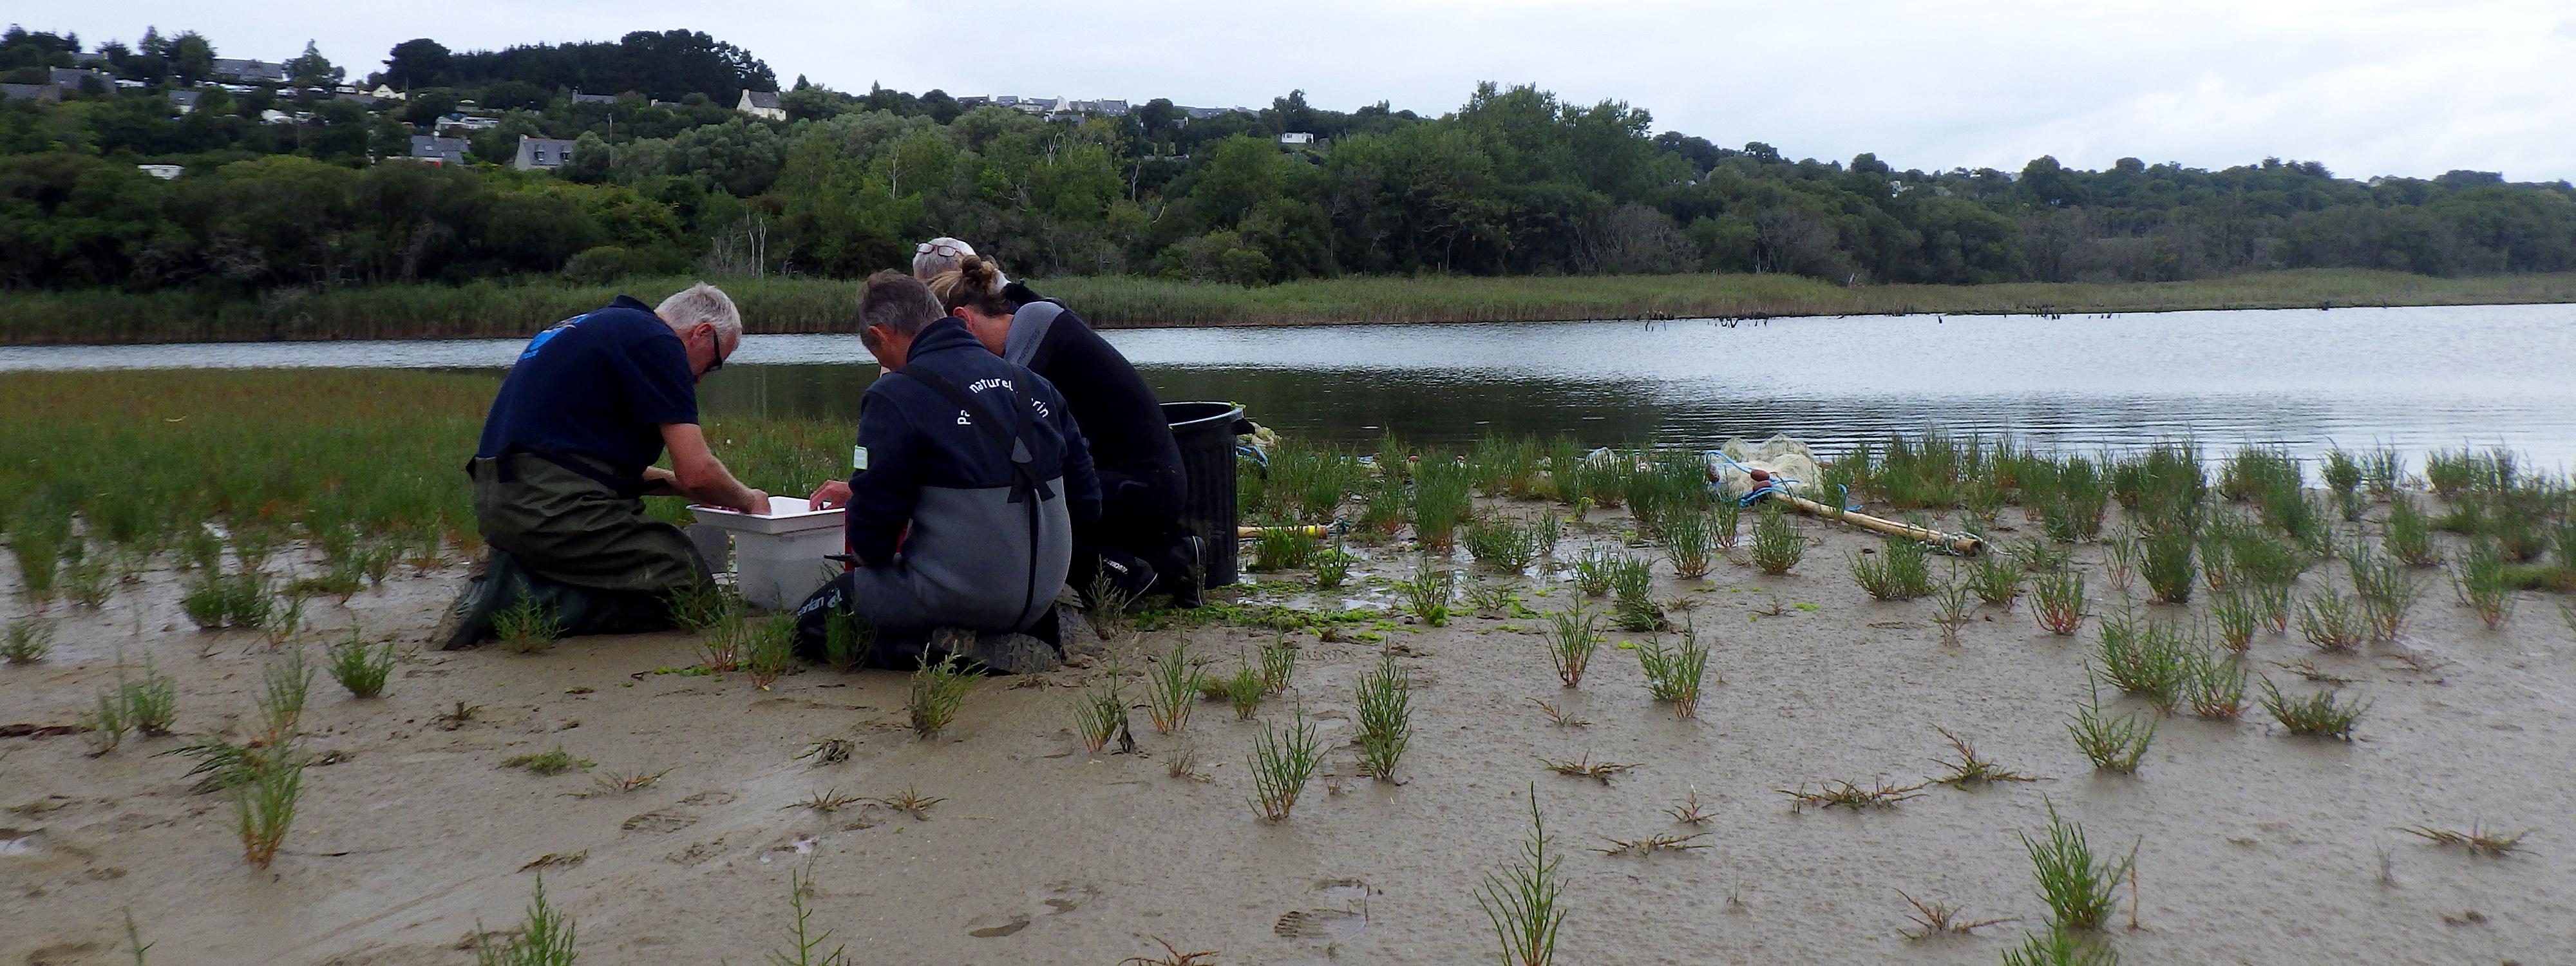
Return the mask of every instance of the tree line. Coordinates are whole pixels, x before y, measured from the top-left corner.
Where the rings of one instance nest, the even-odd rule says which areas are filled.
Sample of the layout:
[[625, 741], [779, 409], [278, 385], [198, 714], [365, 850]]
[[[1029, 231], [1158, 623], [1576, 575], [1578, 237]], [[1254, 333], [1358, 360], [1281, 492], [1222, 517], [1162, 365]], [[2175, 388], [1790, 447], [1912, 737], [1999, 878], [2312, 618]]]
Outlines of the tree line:
[[[397, 45], [369, 80], [408, 90], [409, 99], [367, 105], [295, 84], [200, 92], [196, 110], [180, 116], [169, 98], [196, 68], [137, 66], [144, 88], [0, 104], [0, 286], [125, 288], [322, 286], [557, 274], [587, 280], [687, 270], [850, 277], [906, 260], [915, 240], [943, 234], [971, 239], [1026, 275], [1144, 275], [1255, 284], [1348, 274], [1793, 273], [1846, 284], [2185, 279], [2283, 267], [2361, 267], [2440, 275], [2576, 270], [2576, 188], [2463, 170], [2432, 178], [2340, 178], [2317, 163], [2273, 160], [2216, 170], [2124, 159], [2098, 172], [2039, 157], [2020, 169], [1897, 170], [1869, 153], [1844, 161], [1793, 160], [1757, 141], [1735, 149], [1653, 126], [1649, 113], [1622, 102], [1570, 103], [1536, 87], [1481, 84], [1458, 109], [1431, 117], [1378, 104], [1346, 112], [1315, 107], [1294, 91], [1260, 110], [1194, 118], [1162, 99], [1117, 116], [1044, 118], [930, 91], [845, 93], [797, 80], [783, 96], [787, 120], [762, 120], [729, 110], [742, 88], [775, 84], [766, 64], [704, 34], [674, 31], [601, 42], [457, 53], [426, 39]], [[504, 163], [523, 134], [578, 139], [571, 161], [552, 173], [400, 162], [414, 133], [463, 108], [498, 117], [472, 141], [479, 161]], [[68, 60], [78, 41], [15, 30], [0, 42], [0, 63], [16, 69]], [[202, 36], [162, 39], [148, 43], [165, 66], [212, 56]], [[182, 164], [185, 175], [167, 182], [136, 170], [137, 163]], [[339, 70], [308, 47], [298, 77]], [[271, 108], [297, 111], [293, 123], [260, 123]]]

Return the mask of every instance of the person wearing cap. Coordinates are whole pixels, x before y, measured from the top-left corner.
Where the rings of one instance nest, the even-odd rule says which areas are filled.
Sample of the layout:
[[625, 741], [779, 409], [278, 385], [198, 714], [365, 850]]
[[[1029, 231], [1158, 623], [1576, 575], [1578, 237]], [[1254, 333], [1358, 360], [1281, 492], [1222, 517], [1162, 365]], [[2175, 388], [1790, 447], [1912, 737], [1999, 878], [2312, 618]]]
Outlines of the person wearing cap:
[[[477, 529], [491, 552], [443, 619], [433, 641], [446, 650], [467, 647], [493, 635], [496, 616], [533, 597], [567, 634], [648, 632], [668, 627], [667, 595], [708, 584], [710, 566], [680, 529], [646, 514], [641, 496], [666, 495], [755, 514], [768, 513], [768, 496], [739, 482], [711, 451], [699, 425], [695, 383], [720, 367], [742, 341], [742, 320], [729, 296], [701, 282], [650, 307], [628, 296], [548, 328], [528, 341], [496, 394], [468, 469]], [[653, 466], [668, 451], [672, 469]]]
[[925, 243], [915, 256], [915, 270], [936, 269], [928, 287], [990, 351], [1045, 378], [1062, 393], [1086, 437], [1102, 494], [1102, 509], [1096, 524], [1077, 530], [1072, 587], [1093, 596], [1100, 581], [1127, 600], [1168, 593], [1180, 607], [1199, 604], [1205, 541], [1181, 523], [1186, 481], [1180, 450], [1154, 392], [1131, 363], [1071, 310], [1007, 278], [996, 263], [952, 238]]

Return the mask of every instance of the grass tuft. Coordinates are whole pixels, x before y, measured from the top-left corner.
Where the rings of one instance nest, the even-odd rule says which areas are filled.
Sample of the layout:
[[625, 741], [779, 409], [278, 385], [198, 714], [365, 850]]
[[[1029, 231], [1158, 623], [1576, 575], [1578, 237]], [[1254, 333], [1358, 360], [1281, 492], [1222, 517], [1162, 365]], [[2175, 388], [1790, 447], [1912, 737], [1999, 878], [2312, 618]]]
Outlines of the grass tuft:
[[548, 650], [562, 634], [563, 626], [550, 606], [533, 594], [524, 595], [493, 618], [495, 633], [502, 648], [512, 653], [529, 654]]
[[577, 769], [587, 769], [593, 766], [594, 762], [574, 756], [559, 746], [545, 752], [517, 755], [503, 761], [504, 768], [522, 768], [537, 775], [550, 776]]
[[2017, 921], [2013, 916], [1980, 920], [1972, 920], [1962, 915], [1962, 908], [1936, 901], [1927, 903], [1899, 890], [1898, 894], [1913, 908], [1907, 915], [1917, 926], [1916, 930], [1905, 934], [1910, 941], [1919, 941], [1946, 936], [1971, 936], [1976, 929]]
[[2320, 691], [2295, 700], [2286, 696], [2266, 677], [2262, 682], [2264, 696], [2261, 702], [2264, 709], [2292, 735], [2350, 740], [2352, 731], [2363, 712], [2367, 710], [2368, 702], [2339, 702], [2331, 691]]
[[28, 615], [11, 621], [6, 630], [5, 637], [0, 637], [0, 659], [9, 664], [23, 665], [43, 661], [50, 653], [56, 627], [52, 622]]
[[1969, 584], [1983, 603], [2009, 610], [2021, 592], [2024, 575], [2020, 566], [2003, 555], [1988, 554], [1972, 564]]
[[1250, 802], [1260, 820], [1276, 823], [1286, 820], [1320, 761], [1320, 744], [1313, 726], [1307, 723], [1300, 710], [1291, 725], [1275, 733], [1265, 732], [1257, 738], [1255, 749], [1248, 759], [1256, 784], [1256, 794]]
[[1778, 793], [1791, 797], [1793, 801], [1793, 812], [1807, 808], [1828, 809], [1839, 807], [1857, 811], [1866, 808], [1891, 808], [1901, 802], [1921, 797], [1922, 784], [1906, 785], [1890, 785], [1883, 778], [1874, 780], [1871, 786], [1863, 787], [1849, 781], [1825, 781], [1812, 790], [1802, 783], [1797, 789], [1777, 789]]
[[2122, 774], [2134, 774], [2151, 745], [2158, 726], [2152, 719], [2142, 722], [2135, 717], [2124, 715], [2114, 719], [2105, 714], [2095, 693], [2077, 710], [2068, 726], [2069, 732], [2079, 749], [2099, 770]]
[[1376, 668], [1361, 675], [1355, 700], [1358, 723], [1357, 742], [1362, 773], [1381, 780], [1390, 780], [1410, 738], [1410, 675], [1389, 657], [1383, 657]]
[[1455, 571], [1431, 567], [1429, 559], [1425, 558], [1417, 567], [1414, 576], [1400, 585], [1409, 609], [1415, 618], [1426, 626], [1435, 627], [1445, 626], [1450, 615], [1450, 604], [1455, 595]]
[[983, 673], [980, 668], [964, 664], [954, 655], [950, 655], [933, 664], [924, 656], [910, 680], [908, 709], [910, 724], [916, 735], [926, 738], [938, 734], [952, 723], [967, 693]]
[[2521, 850], [2521, 842], [2530, 832], [2499, 833], [2487, 830], [2479, 823], [2473, 822], [2468, 830], [2441, 829], [2430, 826], [2418, 826], [2400, 829], [2438, 845], [2462, 847], [2471, 855], [2500, 858]]
[[1190, 654], [1187, 638], [1176, 640], [1171, 651], [1160, 658], [1147, 676], [1148, 690], [1148, 716], [1157, 733], [1168, 733], [1185, 727], [1200, 693], [1204, 676]]
[[496, 946], [491, 942], [492, 934], [484, 932], [477, 923], [475, 946], [477, 966], [572, 966], [577, 958], [576, 940], [577, 932], [574, 921], [547, 901], [540, 872], [523, 925], [503, 943]]
[[1622, 555], [1612, 564], [1611, 581], [1613, 601], [1612, 619], [1619, 629], [1635, 632], [1649, 632], [1661, 627], [1663, 622], [1663, 609], [1651, 596], [1653, 581], [1649, 562], [1642, 558]]
[[2063, 568], [2042, 575], [2033, 582], [2033, 613], [2040, 627], [2054, 635], [2070, 636], [2080, 631], [2086, 616], [2085, 579], [2082, 573], [2069, 568]]
[[351, 693], [353, 698], [368, 699], [381, 697], [396, 659], [395, 644], [386, 641], [380, 648], [371, 649], [358, 628], [353, 626], [348, 637], [329, 646], [326, 655], [327, 664], [335, 680]]
[[1754, 527], [1751, 555], [1756, 566], [1766, 574], [1777, 575], [1786, 574], [1800, 562], [1806, 549], [1805, 538], [1798, 524], [1776, 505], [1766, 501]]
[[1551, 837], [1547, 834], [1533, 784], [1530, 788], [1532, 836], [1522, 848], [1521, 857], [1498, 871], [1487, 872], [1484, 885], [1475, 891], [1477, 901], [1493, 925], [1497, 937], [1499, 961], [1505, 966], [1553, 966], [1559, 930], [1568, 914], [1561, 906], [1564, 884], [1559, 867], [1562, 859], [1550, 852]]
[[2041, 898], [2051, 911], [2050, 924], [2060, 930], [2080, 932], [2098, 929], [2107, 921], [2114, 908], [2116, 887], [2134, 868], [2134, 859], [2108, 860], [2091, 851], [2082, 827], [2059, 816], [2051, 802], [2048, 806], [2049, 829], [2045, 837], [2037, 840], [2025, 833], [2020, 836], [2031, 861]]
[[1540, 759], [1547, 769], [1557, 774], [1571, 777], [1592, 779], [1604, 785], [1609, 785], [1614, 777], [1639, 767], [1632, 763], [1597, 762], [1590, 760], [1588, 753], [1576, 760], [1558, 760]]
[[2042, 779], [2000, 766], [1980, 755], [1969, 741], [1945, 729], [1936, 727], [1935, 731], [1951, 744], [1954, 760], [1935, 758], [1934, 762], [1949, 770], [1947, 774], [1929, 779], [1930, 783], [1941, 784], [1963, 789], [1975, 785], [2009, 782], [2035, 782]]
[[1694, 717], [1705, 679], [1710, 649], [1698, 636], [1694, 627], [1686, 623], [1681, 645], [1669, 649], [1658, 638], [1651, 638], [1636, 650], [1650, 695], [1654, 700], [1673, 703], [1676, 718], [1688, 719]]

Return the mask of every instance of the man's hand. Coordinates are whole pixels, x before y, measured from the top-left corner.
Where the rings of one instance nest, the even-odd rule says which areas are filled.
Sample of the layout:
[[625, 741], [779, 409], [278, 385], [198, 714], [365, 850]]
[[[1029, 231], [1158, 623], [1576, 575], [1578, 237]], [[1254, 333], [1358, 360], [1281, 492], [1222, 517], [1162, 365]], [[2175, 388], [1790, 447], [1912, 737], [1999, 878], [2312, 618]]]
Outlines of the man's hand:
[[850, 484], [843, 480], [831, 480], [820, 485], [808, 498], [812, 509], [818, 510], [839, 508], [846, 506], [851, 496]]
[[752, 515], [765, 516], [771, 514], [770, 497], [764, 492], [756, 489], [744, 488], [744, 494], [748, 499], [741, 501], [741, 505], [731, 505], [727, 507]]
[[749, 488], [736, 479], [709, 450], [700, 427], [694, 424], [662, 424], [661, 430], [672, 461], [670, 487], [702, 504], [728, 508], [766, 516], [770, 510], [766, 493]]

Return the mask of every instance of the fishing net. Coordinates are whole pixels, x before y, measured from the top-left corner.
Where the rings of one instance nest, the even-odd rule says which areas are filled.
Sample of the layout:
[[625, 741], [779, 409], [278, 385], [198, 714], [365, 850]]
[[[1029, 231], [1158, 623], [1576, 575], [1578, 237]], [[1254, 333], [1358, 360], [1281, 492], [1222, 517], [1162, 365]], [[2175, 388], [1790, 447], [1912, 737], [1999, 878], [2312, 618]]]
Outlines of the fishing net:
[[1756, 489], [1747, 470], [1760, 469], [1770, 475], [1772, 485], [1789, 492], [1803, 494], [1815, 492], [1821, 473], [1820, 467], [1805, 443], [1785, 435], [1776, 435], [1759, 443], [1750, 443], [1741, 438], [1731, 439], [1708, 457], [1712, 476], [1728, 495], [1739, 497]]

